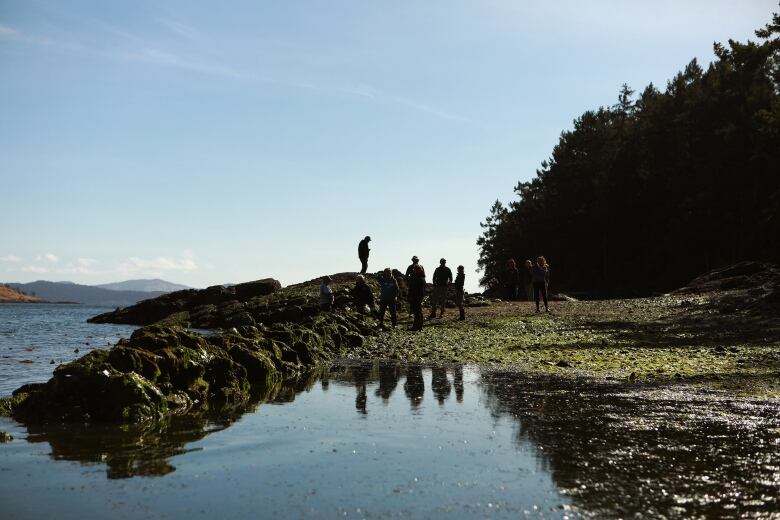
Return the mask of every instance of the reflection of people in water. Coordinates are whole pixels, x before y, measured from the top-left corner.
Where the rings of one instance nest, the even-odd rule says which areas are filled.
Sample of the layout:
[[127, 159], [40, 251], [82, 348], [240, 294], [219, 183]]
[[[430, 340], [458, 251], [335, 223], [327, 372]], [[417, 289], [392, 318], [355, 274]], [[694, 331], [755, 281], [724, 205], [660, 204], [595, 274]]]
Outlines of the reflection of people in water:
[[400, 371], [397, 365], [381, 365], [379, 368], [379, 386], [375, 392], [375, 396], [380, 396], [384, 402], [387, 402], [390, 397], [397, 386], [400, 375]]
[[366, 404], [367, 406], [366, 384], [371, 372], [371, 367], [367, 366], [357, 366], [352, 369], [356, 390], [356, 398], [355, 405], [358, 412], [365, 415], [367, 413]]
[[432, 370], [432, 386], [433, 392], [438, 401], [441, 407], [451, 392], [451, 386], [447, 377], [446, 368], [440, 367], [434, 367]]
[[461, 403], [463, 400], [464, 387], [463, 382], [463, 370], [462, 366], [458, 366], [453, 369], [454, 379], [454, 385], [457, 403]]
[[413, 409], [417, 408], [421, 404], [425, 390], [422, 369], [419, 365], [413, 365], [408, 367], [406, 376], [406, 380], [404, 384], [404, 391]]

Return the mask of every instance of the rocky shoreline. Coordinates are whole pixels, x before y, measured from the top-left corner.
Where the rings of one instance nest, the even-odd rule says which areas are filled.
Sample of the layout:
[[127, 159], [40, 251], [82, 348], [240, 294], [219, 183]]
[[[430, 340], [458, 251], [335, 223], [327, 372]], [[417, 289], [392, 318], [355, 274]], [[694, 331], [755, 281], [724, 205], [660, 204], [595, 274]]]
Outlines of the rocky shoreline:
[[[336, 310], [324, 314], [318, 311], [315, 281], [282, 289], [278, 281], [269, 279], [234, 286], [180, 291], [93, 318], [95, 323], [127, 323], [145, 325], [110, 349], [93, 351], [72, 362], [57, 367], [48, 383], [25, 385], [13, 392], [12, 397], [0, 400], [0, 414], [9, 415], [25, 423], [84, 421], [107, 422], [142, 422], [203, 407], [238, 406], [282, 379], [299, 375], [326, 361], [360, 348], [366, 336], [375, 333], [375, 327], [362, 315], [351, 308], [351, 297], [348, 288], [355, 275], [337, 275], [341, 286], [336, 289]], [[217, 329], [208, 334], [192, 331], [191, 327]]]
[[[92, 322], [143, 325], [128, 339], [107, 350], [97, 350], [57, 368], [48, 383], [27, 385], [16, 390], [11, 398], [0, 400], [0, 413], [27, 423], [80, 421], [141, 422], [206, 408], [238, 406], [278, 381], [304, 373], [335, 358], [382, 359], [432, 363], [451, 362], [513, 366], [529, 374], [615, 379], [638, 384], [695, 384], [739, 394], [767, 397], [780, 396], [780, 355], [776, 349], [780, 343], [780, 269], [773, 265], [748, 262], [703, 275], [673, 294], [652, 298], [582, 302], [556, 302], [552, 314], [535, 314], [531, 303], [472, 300], [467, 321], [459, 323], [454, 315], [429, 321], [421, 333], [406, 332], [404, 317], [396, 330], [380, 334], [376, 319], [356, 309], [351, 295], [356, 273], [332, 275], [336, 309], [329, 313], [318, 310], [318, 279], [283, 288], [271, 278], [235, 286], [179, 291], [92, 318]], [[366, 282], [377, 293], [377, 277], [369, 274]]]

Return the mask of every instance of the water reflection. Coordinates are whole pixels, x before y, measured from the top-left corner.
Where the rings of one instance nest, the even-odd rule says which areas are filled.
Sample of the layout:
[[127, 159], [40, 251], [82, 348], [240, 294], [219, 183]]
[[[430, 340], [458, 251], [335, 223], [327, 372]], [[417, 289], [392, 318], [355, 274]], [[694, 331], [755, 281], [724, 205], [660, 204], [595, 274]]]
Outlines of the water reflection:
[[[193, 443], [229, 426], [264, 403], [291, 403], [303, 392], [314, 394], [315, 402], [339, 407], [360, 423], [393, 421], [380, 425], [395, 435], [405, 432], [413, 438], [425, 435], [435, 438], [444, 423], [480, 413], [491, 436], [481, 436], [473, 424], [459, 438], [441, 436], [439, 449], [468, 441], [469, 449], [448, 462], [459, 466], [459, 477], [467, 483], [478, 464], [495, 464], [488, 454], [512, 436], [514, 453], [532, 452], [537, 471], [548, 472], [554, 487], [571, 501], [569, 512], [582, 516], [607, 517], [649, 516], [672, 517], [766, 516], [777, 509], [780, 486], [780, 404], [726, 399], [693, 391], [526, 377], [516, 372], [479, 370], [460, 366], [430, 367], [392, 363], [346, 363], [273, 386], [244, 408], [209, 410], [142, 427], [74, 426], [28, 426], [29, 442], [49, 442], [53, 459], [106, 465], [108, 479], [166, 475], [176, 470], [177, 456], [194, 449]], [[302, 416], [303, 424], [321, 421], [333, 425], [332, 408], [321, 407], [321, 416]], [[365, 430], [333, 426], [334, 436], [365, 436]], [[412, 416], [428, 420], [427, 430], [414, 430], [422, 421], [405, 421]], [[525, 490], [520, 488], [509, 500], [522, 503]], [[382, 455], [399, 458], [405, 456], [399, 447]], [[416, 471], [414, 459], [409, 461], [409, 471]], [[532, 470], [518, 466], [517, 474]], [[391, 462], [376, 455], [380, 464]], [[351, 402], [354, 388], [354, 412]]]

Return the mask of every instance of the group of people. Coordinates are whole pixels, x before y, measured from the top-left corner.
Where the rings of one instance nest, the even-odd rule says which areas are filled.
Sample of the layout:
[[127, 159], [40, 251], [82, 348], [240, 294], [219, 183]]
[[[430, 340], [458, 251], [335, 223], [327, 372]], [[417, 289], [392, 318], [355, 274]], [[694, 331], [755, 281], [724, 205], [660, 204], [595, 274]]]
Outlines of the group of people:
[[[380, 327], [384, 328], [384, 315], [389, 311], [391, 323], [394, 328], [397, 324], [397, 305], [402, 291], [391, 268], [385, 268], [379, 278], [380, 291], [379, 300], [379, 310], [375, 310], [375, 298], [372, 290], [366, 282], [365, 276], [368, 266], [370, 236], [366, 236], [358, 245], [358, 254], [361, 264], [361, 270], [356, 279], [356, 284], [352, 290], [352, 296], [359, 310], [366, 308], [379, 319]], [[436, 318], [436, 311], [439, 307], [439, 319], [444, 315], [449, 286], [454, 284], [455, 294], [455, 302], [459, 310], [459, 320], [465, 320], [464, 298], [465, 271], [462, 265], [458, 266], [455, 278], [446, 263], [446, 259], [442, 258], [439, 265], [433, 272], [433, 289], [429, 319]], [[425, 268], [419, 263], [419, 259], [415, 254], [403, 277], [410, 314], [414, 318], [410, 330], [420, 330], [423, 325], [423, 314], [422, 305], [425, 294], [426, 282]], [[335, 299], [330, 275], [321, 278], [320, 291], [320, 307], [324, 310], [332, 309]]]
[[526, 260], [522, 268], [518, 268], [514, 259], [507, 260], [502, 282], [505, 298], [509, 300], [517, 300], [521, 295], [528, 301], [535, 301], [536, 311], [540, 312], [540, 300], [544, 302], [545, 311], [549, 312], [548, 298], [547, 291], [549, 286], [550, 268], [544, 256], [539, 256], [535, 264], [530, 260]]
[[[450, 285], [454, 283], [455, 295], [455, 303], [459, 310], [459, 320], [465, 320], [464, 300], [465, 296], [464, 288], [465, 280], [465, 271], [462, 265], [457, 266], [457, 274], [454, 279], [450, 268], [446, 266], [446, 259], [442, 258], [439, 265], [434, 271], [432, 280], [433, 290], [431, 297], [431, 307], [429, 319], [435, 318], [437, 308], [439, 308], [439, 319], [444, 315], [448, 290]], [[404, 276], [408, 289], [407, 296], [411, 312], [414, 318], [411, 330], [418, 330], [422, 328], [423, 321], [422, 302], [424, 297], [426, 284], [425, 271], [417, 256], [412, 256], [412, 263], [408, 266]]]

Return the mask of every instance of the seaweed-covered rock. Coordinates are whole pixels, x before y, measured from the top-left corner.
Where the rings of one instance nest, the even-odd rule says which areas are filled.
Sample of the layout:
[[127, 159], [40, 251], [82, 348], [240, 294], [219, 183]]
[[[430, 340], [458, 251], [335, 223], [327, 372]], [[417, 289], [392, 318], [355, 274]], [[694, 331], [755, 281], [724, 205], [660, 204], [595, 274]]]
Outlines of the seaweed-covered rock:
[[11, 399], [0, 400], [0, 412], [26, 422], [75, 421], [142, 422], [169, 414], [179, 414], [210, 402], [225, 406], [239, 405], [280, 379], [304, 372], [321, 362], [363, 345], [363, 334], [368, 332], [362, 317], [347, 310], [318, 315], [301, 324], [276, 324], [271, 328], [261, 325], [244, 325], [210, 336], [204, 336], [177, 326], [154, 325], [138, 329], [127, 339], [108, 350], [95, 350], [74, 361], [58, 367], [48, 383], [19, 387]]

